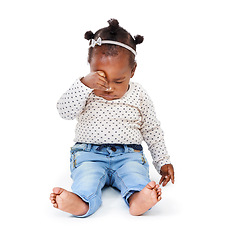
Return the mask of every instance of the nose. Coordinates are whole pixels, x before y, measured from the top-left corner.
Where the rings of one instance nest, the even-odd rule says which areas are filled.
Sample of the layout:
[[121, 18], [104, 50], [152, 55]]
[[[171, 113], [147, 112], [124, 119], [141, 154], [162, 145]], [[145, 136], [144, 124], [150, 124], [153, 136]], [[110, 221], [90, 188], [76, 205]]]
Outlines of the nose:
[[109, 86], [105, 91], [108, 92], [113, 92], [114, 90], [110, 85]]

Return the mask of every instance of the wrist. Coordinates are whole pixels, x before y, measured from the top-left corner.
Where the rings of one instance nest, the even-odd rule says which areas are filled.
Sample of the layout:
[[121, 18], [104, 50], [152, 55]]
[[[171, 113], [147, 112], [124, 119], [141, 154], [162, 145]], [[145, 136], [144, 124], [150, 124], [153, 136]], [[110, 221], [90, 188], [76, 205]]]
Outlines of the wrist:
[[90, 88], [86, 83], [84, 75], [83, 77], [80, 77], [79, 79], [81, 82], [82, 83], [87, 87]]
[[83, 81], [84, 79], [84, 75], [83, 77], [79, 77], [79, 79], [84, 85]]

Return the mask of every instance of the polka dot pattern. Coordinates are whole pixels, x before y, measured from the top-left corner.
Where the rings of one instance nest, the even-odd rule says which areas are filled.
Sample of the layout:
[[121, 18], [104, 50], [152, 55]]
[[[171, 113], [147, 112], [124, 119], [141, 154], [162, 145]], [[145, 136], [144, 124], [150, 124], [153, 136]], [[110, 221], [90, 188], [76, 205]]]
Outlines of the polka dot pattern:
[[98, 144], [110, 143], [115, 144], [141, 144], [143, 140], [147, 143], [149, 151], [150, 151], [153, 159], [153, 163], [157, 171], [160, 172], [160, 168], [164, 165], [170, 163], [168, 154], [165, 146], [163, 130], [160, 127], [160, 122], [157, 120], [152, 101], [146, 91], [139, 83], [134, 82], [130, 82], [130, 88], [121, 99], [117, 99], [109, 101], [95, 95], [90, 88], [86, 87], [78, 78], [66, 93], [64, 93], [57, 104], [57, 108], [61, 117], [70, 120], [77, 118], [77, 122], [74, 141], [79, 142]]

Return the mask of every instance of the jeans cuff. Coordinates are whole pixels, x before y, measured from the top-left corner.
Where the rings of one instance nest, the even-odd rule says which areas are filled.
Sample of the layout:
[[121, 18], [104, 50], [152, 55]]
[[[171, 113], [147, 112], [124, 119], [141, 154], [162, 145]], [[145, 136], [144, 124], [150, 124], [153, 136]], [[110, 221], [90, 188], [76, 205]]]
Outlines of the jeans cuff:
[[129, 208], [129, 204], [128, 200], [132, 194], [136, 193], [134, 192], [139, 192], [144, 188], [142, 185], [142, 188], [138, 188], [130, 189], [123, 194], [123, 197], [125, 201]]
[[83, 218], [87, 217], [91, 215], [96, 212], [96, 210], [100, 207], [101, 203], [101, 199], [99, 199], [96, 195], [90, 196], [92, 197], [87, 198], [84, 196], [75, 192], [74, 193], [78, 196], [85, 202], [89, 204], [89, 209], [86, 214], [82, 215], [73, 215], [74, 217]]

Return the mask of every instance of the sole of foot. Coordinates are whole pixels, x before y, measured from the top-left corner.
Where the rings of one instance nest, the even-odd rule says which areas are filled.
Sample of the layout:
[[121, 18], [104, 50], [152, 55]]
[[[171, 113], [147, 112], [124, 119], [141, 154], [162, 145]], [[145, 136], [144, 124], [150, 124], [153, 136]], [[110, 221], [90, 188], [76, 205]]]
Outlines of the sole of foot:
[[130, 206], [129, 210], [130, 214], [134, 216], [138, 216], [141, 215], [147, 211], [155, 205], [161, 200], [161, 190], [158, 184], [155, 183], [157, 182], [152, 181], [149, 183], [139, 192], [134, 193], [129, 199], [129, 206]]
[[56, 187], [54, 188], [53, 189], [53, 193], [50, 194], [50, 198], [51, 202], [55, 208], [59, 209], [65, 212], [67, 212], [74, 215], [78, 215], [78, 216], [86, 214], [89, 208], [89, 207], [88, 203], [84, 202], [81, 198], [72, 192], [70, 192], [62, 188]]

